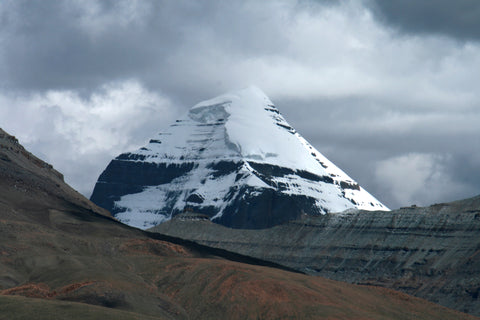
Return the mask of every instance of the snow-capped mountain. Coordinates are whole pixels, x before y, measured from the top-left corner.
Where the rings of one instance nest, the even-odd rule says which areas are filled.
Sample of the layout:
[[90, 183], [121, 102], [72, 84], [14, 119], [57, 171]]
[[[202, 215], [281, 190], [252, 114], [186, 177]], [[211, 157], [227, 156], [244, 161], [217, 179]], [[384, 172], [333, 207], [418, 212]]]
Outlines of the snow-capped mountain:
[[134, 152], [125, 153], [112, 160], [98, 180], [91, 198], [93, 202], [111, 211], [116, 218], [129, 225], [145, 229], [156, 225], [189, 208], [193, 211], [207, 215], [215, 222], [231, 227], [244, 228], [263, 228], [297, 218], [302, 214], [319, 214], [329, 212], [339, 212], [351, 208], [371, 210], [389, 210], [313, 147], [293, 128], [288, 124], [279, 111], [264, 93], [254, 86], [240, 91], [223, 95], [197, 104], [165, 131], [152, 138], [147, 145]]

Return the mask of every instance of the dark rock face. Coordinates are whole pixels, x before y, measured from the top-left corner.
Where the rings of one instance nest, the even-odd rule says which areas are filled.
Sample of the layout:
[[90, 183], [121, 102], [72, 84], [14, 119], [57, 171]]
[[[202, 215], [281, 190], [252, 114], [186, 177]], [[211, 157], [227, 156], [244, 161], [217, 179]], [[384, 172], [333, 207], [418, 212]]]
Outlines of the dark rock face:
[[[183, 212], [185, 208], [189, 208], [199, 213], [209, 216], [215, 222], [229, 227], [253, 229], [266, 228], [300, 218], [301, 212], [307, 212], [311, 214], [321, 214], [313, 198], [302, 195], [287, 195], [281, 192], [287, 189], [287, 185], [275, 182], [275, 178], [296, 174], [309, 181], [333, 184], [333, 178], [320, 176], [307, 172], [300, 172], [278, 166], [249, 162], [248, 165], [254, 168], [253, 174], [268, 185], [277, 188], [256, 188], [244, 185], [232, 185], [227, 193], [219, 201], [226, 204], [220, 217], [215, 217], [218, 212], [218, 207], [205, 205], [203, 196], [193, 191], [186, 197], [182, 191], [171, 190], [167, 197], [169, 201], [162, 204], [157, 213], [175, 216]], [[170, 183], [175, 179], [186, 175], [200, 165], [194, 162], [185, 162], [180, 164], [152, 163], [141, 161], [131, 161], [132, 155], [127, 153], [119, 156], [111, 162], [99, 178], [91, 197], [91, 201], [108, 210], [114, 215], [125, 210], [114, 203], [126, 195], [139, 193], [149, 186], [156, 186]], [[241, 169], [246, 162], [220, 161], [207, 164], [211, 178], [235, 176], [235, 182], [247, 176]], [[178, 202], [182, 202], [183, 197], [184, 207], [175, 207]]]
[[168, 183], [192, 170], [194, 163], [190, 162], [179, 164], [154, 163], [130, 161], [130, 154], [128, 153], [119, 156], [111, 162], [100, 176], [96, 184], [90, 200], [101, 207], [107, 209], [113, 214], [118, 213], [120, 209], [115, 206], [114, 202], [120, 199], [121, 196], [140, 192], [147, 186], [151, 186]]
[[209, 245], [279, 263], [307, 273], [353, 283], [376, 285], [395, 289], [471, 314], [480, 315], [480, 196], [473, 198], [446, 204], [437, 204], [426, 208], [410, 207], [388, 212], [376, 212], [360, 211], [338, 214], [328, 214], [316, 217], [304, 216], [298, 220], [264, 230], [233, 230], [205, 221], [187, 221], [175, 219], [152, 229], [159, 232], [181, 237]]
[[304, 196], [287, 196], [279, 192], [272, 189], [264, 189], [261, 194], [257, 195], [258, 190], [254, 190], [247, 188], [241, 188], [238, 193], [237, 197], [231, 201], [229, 206], [226, 207], [222, 216], [213, 221], [222, 225], [234, 228], [257, 229], [266, 228], [299, 218], [302, 211], [305, 212], [320, 214], [315, 206], [315, 199]]

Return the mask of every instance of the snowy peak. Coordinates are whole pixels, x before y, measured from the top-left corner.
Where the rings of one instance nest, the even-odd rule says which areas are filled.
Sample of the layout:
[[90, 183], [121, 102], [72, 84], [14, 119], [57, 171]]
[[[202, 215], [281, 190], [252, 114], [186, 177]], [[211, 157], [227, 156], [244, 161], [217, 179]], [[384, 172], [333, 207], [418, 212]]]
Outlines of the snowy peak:
[[[271, 138], [272, 128], [284, 130], [289, 126], [265, 94], [259, 89], [255, 87], [251, 87], [231, 94], [227, 94], [199, 103], [190, 109], [187, 114], [179, 119], [165, 131], [159, 134], [157, 138], [151, 140], [149, 145], [143, 154], [148, 157], [157, 158], [161, 157], [157, 151], [167, 151], [165, 157], [170, 158], [195, 159], [208, 157], [217, 159], [222, 158], [239, 157], [260, 160], [277, 156], [275, 144], [271, 143], [277, 133]], [[274, 127], [277, 122], [279, 127]]]
[[274, 163], [279, 165], [292, 167], [297, 166], [303, 167], [309, 164], [298, 164], [298, 160], [303, 158], [295, 155], [296, 151], [293, 147], [302, 148], [295, 137], [295, 130], [289, 125], [269, 98], [259, 89], [255, 87], [250, 87], [235, 93], [223, 95], [214, 99], [201, 102], [191, 109], [189, 115], [192, 119], [197, 120], [196, 114], [198, 109], [203, 110], [202, 114], [219, 113], [225, 120], [225, 137], [228, 145], [240, 154], [243, 159], [263, 162]]
[[[155, 225], [181, 212], [187, 207], [210, 216], [213, 221], [229, 226], [261, 228], [266, 227], [295, 218], [302, 213], [317, 214], [328, 212], [337, 212], [352, 208], [372, 210], [389, 210], [362, 188], [352, 179], [327, 159], [290, 126], [269, 98], [257, 87], [248, 88], [198, 103], [167, 129], [150, 140], [149, 144], [135, 152], [122, 154], [111, 162], [99, 179], [91, 199], [112, 211], [118, 219], [134, 226], [145, 228]], [[123, 177], [114, 176], [114, 172], [121, 172]]]

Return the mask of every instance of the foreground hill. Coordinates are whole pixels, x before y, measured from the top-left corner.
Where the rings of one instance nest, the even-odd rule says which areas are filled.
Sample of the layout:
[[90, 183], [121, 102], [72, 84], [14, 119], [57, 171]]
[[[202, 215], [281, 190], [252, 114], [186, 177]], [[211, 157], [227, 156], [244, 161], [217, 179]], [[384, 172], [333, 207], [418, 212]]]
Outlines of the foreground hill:
[[412, 207], [386, 212], [353, 211], [314, 217], [305, 216], [301, 219], [271, 228], [260, 230], [246, 230], [230, 229], [191, 215], [181, 216], [156, 227], [152, 230], [271, 261], [311, 274], [359, 284], [371, 284], [399, 290], [471, 314], [480, 315], [480, 196], [474, 198], [422, 208]]
[[152, 234], [120, 224], [66, 186], [57, 172], [48, 165], [28, 153], [9, 135], [0, 131], [0, 319], [259, 319], [472, 319], [476, 318], [395, 291], [367, 286], [357, 286], [260, 265], [268, 263], [157, 234]]

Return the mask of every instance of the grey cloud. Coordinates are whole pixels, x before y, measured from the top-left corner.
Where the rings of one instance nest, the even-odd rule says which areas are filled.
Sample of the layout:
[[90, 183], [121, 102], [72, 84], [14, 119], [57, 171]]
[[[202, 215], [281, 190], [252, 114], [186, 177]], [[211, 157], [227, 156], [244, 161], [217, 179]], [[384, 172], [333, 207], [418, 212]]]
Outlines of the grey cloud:
[[[294, 127], [321, 152], [370, 192], [391, 208], [410, 205], [405, 199], [413, 201], [418, 205], [427, 205], [437, 202], [445, 202], [476, 195], [480, 189], [480, 176], [477, 172], [480, 165], [480, 141], [478, 137], [478, 130], [475, 124], [479, 118], [478, 112], [462, 112], [446, 110], [415, 108], [396, 110], [406, 117], [410, 116], [419, 122], [411, 126], [402, 118], [395, 120], [390, 119], [395, 103], [388, 105], [376, 101], [375, 97], [368, 96], [301, 101], [294, 99], [281, 99], [276, 101], [276, 105]], [[429, 181], [425, 180], [425, 189], [417, 189], [418, 192], [407, 197], [396, 197], [392, 192], [401, 193], [391, 185], [405, 183], [410, 179], [414, 180], [418, 173], [415, 166], [410, 170], [399, 167], [395, 169], [394, 164], [404, 165], [405, 161], [394, 162], [388, 168], [400, 171], [402, 175], [388, 175], [389, 180], [375, 178], [374, 174], [383, 162], [390, 161], [409, 154], [425, 154], [429, 157], [418, 157], [417, 162], [422, 160], [429, 161], [432, 156], [439, 164], [432, 163], [431, 174], [442, 174], [439, 178]], [[434, 184], [444, 183], [441, 187]], [[434, 121], [428, 120], [433, 115]], [[428, 188], [434, 190], [429, 194]], [[403, 125], [406, 129], [400, 130]]]
[[[142, 1], [143, 8], [126, 8], [124, 13], [120, 5], [129, 1], [90, 1], [80, 2], [47, 0], [42, 2], [20, 1], [3, 4], [2, 33], [9, 33], [4, 41], [7, 48], [2, 59], [6, 75], [2, 80], [4, 87], [32, 90], [61, 89], [94, 89], [105, 82], [133, 78], [139, 78], [151, 88], [170, 90], [176, 90], [183, 83], [183, 94], [177, 93], [181, 98], [189, 88], [183, 75], [195, 72], [195, 68], [203, 72], [203, 66], [195, 65], [196, 57], [211, 56], [210, 64], [215, 65], [216, 53], [221, 52], [222, 57], [229, 55], [234, 59], [263, 54], [273, 54], [282, 47], [282, 36], [278, 31], [280, 22], [289, 18], [284, 16], [277, 23], [269, 10], [257, 10], [260, 5], [254, 1], [239, 2], [208, 1], [204, 2], [180, 1]], [[128, 10], [137, 10], [136, 16], [123, 23], [118, 22], [123, 14], [128, 14]], [[275, 4], [265, 5], [274, 9]]]
[[16, 136], [22, 144], [43, 159], [52, 164], [65, 175], [65, 180], [86, 195], [89, 195], [94, 185], [95, 180], [111, 159], [122, 152], [135, 149], [143, 144], [161, 128], [172, 122], [175, 115], [168, 99], [155, 93], [149, 92], [136, 81], [127, 81], [103, 86], [86, 99], [72, 91], [50, 91], [46, 93], [20, 96], [0, 94], [0, 118], [2, 128]]
[[[7, 49], [4, 58], [4, 62], [6, 71], [5, 86], [10, 87], [31, 90], [83, 88], [93, 88], [111, 80], [129, 78], [148, 69], [154, 59], [165, 51], [160, 44], [152, 46], [148, 45], [148, 36], [136, 36], [142, 27], [136, 25], [114, 26], [99, 35], [92, 35], [78, 22], [82, 14], [79, 9], [71, 8], [74, 2], [46, 1], [37, 2], [24, 1], [16, 2], [10, 2], [7, 11], [12, 13], [11, 17], [3, 20], [2, 30], [10, 35], [4, 40]], [[102, 11], [108, 11], [110, 7], [106, 7]]]
[[382, 22], [388, 25], [410, 34], [431, 34], [444, 35], [461, 40], [480, 40], [480, 2], [475, 0], [423, 0], [419, 1], [413, 0], [372, 0], [367, 2], [373, 7], [373, 11]]

